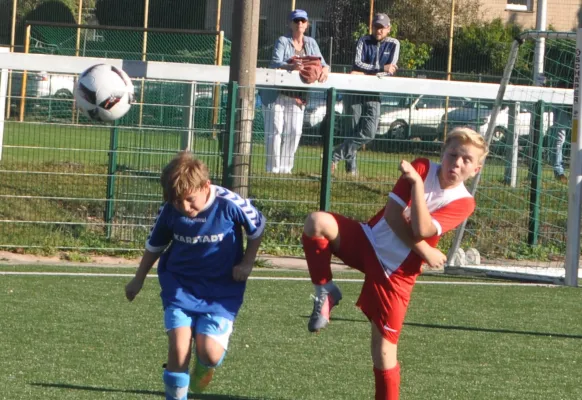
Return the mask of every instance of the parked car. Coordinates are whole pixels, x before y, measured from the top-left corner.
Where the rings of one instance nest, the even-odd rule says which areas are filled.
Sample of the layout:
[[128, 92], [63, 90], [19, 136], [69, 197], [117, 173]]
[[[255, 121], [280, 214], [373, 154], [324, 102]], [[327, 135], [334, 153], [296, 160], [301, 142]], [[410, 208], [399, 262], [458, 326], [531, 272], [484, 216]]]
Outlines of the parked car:
[[[303, 128], [318, 128], [325, 116], [327, 111], [327, 91], [310, 91], [308, 95], [308, 101], [304, 113]], [[336, 100], [335, 109], [335, 114], [343, 114], [343, 104], [340, 97]]]
[[[27, 72], [26, 98], [40, 98], [49, 97], [65, 99], [72, 99], [75, 81], [74, 75], [61, 75], [51, 74], [43, 71], [41, 72]], [[12, 74], [12, 83], [11, 96], [20, 98], [22, 91], [22, 81], [23, 73], [15, 70]]]
[[[475, 100], [467, 102], [463, 107], [449, 112], [447, 116], [447, 129], [449, 130], [458, 126], [467, 126], [485, 136], [490, 123], [493, 106], [493, 102], [489, 101], [484, 101]], [[520, 137], [525, 137], [529, 135], [532, 116], [535, 104], [531, 103], [521, 103], [520, 107], [520, 111], [515, 122], [515, 133]], [[509, 109], [508, 105], [503, 105], [498, 114], [496, 119], [492, 141], [504, 141], [509, 128]], [[550, 112], [545, 112], [543, 122], [546, 132], [553, 122], [553, 114]], [[444, 114], [437, 130], [442, 135], [444, 131]]]
[[[377, 135], [386, 135], [391, 138], [398, 139], [405, 139], [419, 137], [422, 139], [434, 139], [438, 137], [438, 133], [437, 129], [442, 117], [445, 113], [446, 101], [446, 97], [423, 95], [416, 96], [406, 95], [390, 95], [381, 97], [381, 113]], [[449, 98], [448, 110], [455, 110], [463, 105], [468, 99], [458, 98]]]

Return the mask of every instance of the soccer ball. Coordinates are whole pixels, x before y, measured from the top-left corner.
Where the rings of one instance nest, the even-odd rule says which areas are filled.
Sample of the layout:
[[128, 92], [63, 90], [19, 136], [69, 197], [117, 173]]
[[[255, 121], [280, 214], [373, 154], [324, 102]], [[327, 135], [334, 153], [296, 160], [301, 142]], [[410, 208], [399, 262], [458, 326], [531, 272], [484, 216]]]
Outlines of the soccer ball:
[[114, 121], [124, 116], [129, 110], [134, 100], [134, 87], [128, 75], [121, 69], [111, 65], [105, 64], [98, 64], [89, 68], [80, 75], [75, 88], [74, 95], [77, 106], [88, 118], [98, 121]]

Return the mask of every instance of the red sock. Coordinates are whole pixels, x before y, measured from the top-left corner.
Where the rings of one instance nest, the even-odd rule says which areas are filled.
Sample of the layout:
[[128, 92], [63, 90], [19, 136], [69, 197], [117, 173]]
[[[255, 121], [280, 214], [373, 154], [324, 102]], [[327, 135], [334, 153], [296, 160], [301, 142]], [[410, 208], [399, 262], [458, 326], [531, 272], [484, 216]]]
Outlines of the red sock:
[[303, 247], [307, 263], [313, 285], [323, 285], [332, 279], [331, 264], [331, 260], [332, 254], [328, 239], [321, 237], [310, 237], [303, 233], [302, 238]]
[[400, 367], [398, 363], [396, 367], [386, 370], [379, 370], [374, 367], [375, 383], [375, 400], [399, 400], [400, 372]]

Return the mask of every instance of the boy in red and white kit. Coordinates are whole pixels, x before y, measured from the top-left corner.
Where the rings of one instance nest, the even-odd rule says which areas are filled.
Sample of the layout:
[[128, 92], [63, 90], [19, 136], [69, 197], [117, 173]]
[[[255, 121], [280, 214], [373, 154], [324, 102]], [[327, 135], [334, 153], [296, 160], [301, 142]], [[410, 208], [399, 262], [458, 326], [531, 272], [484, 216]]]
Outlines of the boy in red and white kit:
[[315, 333], [328, 325], [332, 308], [338, 304], [342, 297], [339, 288], [334, 284], [330, 265], [332, 254], [338, 257], [346, 264], [363, 272], [365, 279], [357, 304], [371, 322], [372, 359], [374, 368], [376, 400], [399, 399], [400, 369], [397, 359], [397, 344], [414, 284], [424, 261], [432, 268], [442, 267], [446, 261], [446, 256], [436, 248], [439, 238], [445, 233], [455, 228], [471, 215], [475, 208], [475, 201], [463, 183], [478, 173], [488, 152], [488, 147], [482, 136], [468, 128], [456, 128], [450, 132], [444, 145], [440, 165], [422, 157], [411, 162], [401, 161], [399, 168], [402, 174], [389, 195], [387, 204], [368, 223], [362, 223], [337, 214], [322, 212], [311, 213], [306, 220], [302, 240], [311, 279], [315, 287], [316, 294], [313, 312], [308, 323], [308, 329]]

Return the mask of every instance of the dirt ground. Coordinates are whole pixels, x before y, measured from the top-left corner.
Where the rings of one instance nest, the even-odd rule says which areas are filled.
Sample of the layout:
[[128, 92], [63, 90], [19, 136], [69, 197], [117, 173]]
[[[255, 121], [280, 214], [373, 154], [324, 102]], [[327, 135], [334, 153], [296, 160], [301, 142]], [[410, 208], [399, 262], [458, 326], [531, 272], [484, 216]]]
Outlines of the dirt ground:
[[[141, 254], [134, 258], [129, 258], [113, 257], [92, 255], [88, 257], [86, 261], [73, 260], [69, 260], [65, 254], [52, 256], [42, 256], [27, 254], [22, 254], [5, 251], [0, 251], [0, 265], [48, 265], [98, 267], [121, 267], [136, 268], [140, 260]], [[263, 267], [267, 267], [287, 269], [306, 269], [307, 267], [305, 260], [301, 258], [291, 257], [279, 257], [267, 255], [258, 255], [259, 264]], [[349, 268], [343, 264], [337, 263], [332, 263], [332, 270], [344, 270]]]

